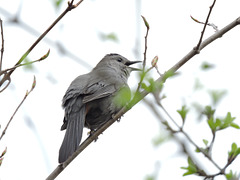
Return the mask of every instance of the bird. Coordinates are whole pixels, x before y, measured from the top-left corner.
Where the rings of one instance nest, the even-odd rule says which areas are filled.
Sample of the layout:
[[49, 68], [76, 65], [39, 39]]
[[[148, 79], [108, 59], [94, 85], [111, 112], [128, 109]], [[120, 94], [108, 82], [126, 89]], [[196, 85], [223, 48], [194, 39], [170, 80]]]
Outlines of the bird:
[[94, 68], [89, 73], [81, 75], [74, 79], [71, 83], [62, 99], [62, 106], [64, 109], [64, 114], [63, 125], [61, 126], [61, 130], [66, 130], [62, 144], [59, 150], [59, 156], [58, 161], [60, 164], [66, 161], [77, 149], [81, 141], [83, 129], [85, 127], [91, 130], [91, 132], [96, 130], [109, 120], [130, 100], [131, 96], [130, 89], [127, 82], [130, 72], [140, 70], [129, 66], [142, 61], [131, 61], [120, 55], [115, 53], [111, 53], [104, 56]]

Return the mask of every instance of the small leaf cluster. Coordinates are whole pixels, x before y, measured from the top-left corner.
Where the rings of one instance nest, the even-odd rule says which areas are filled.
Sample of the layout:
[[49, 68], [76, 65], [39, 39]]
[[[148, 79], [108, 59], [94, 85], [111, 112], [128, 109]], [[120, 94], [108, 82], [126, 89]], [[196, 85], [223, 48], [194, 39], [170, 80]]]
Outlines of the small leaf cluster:
[[190, 110], [186, 108], [186, 104], [185, 106], [184, 104], [180, 110], [177, 110], [177, 111], [181, 117], [181, 118], [183, 122], [183, 124], [184, 124], [186, 117], [186, 116], [189, 111]]
[[150, 78], [147, 80], [149, 85], [147, 85], [147, 84], [143, 82], [141, 85], [141, 88], [147, 91], [148, 92], [155, 92], [157, 90], [161, 90], [163, 87], [163, 83], [161, 82], [155, 82], [153, 78]]
[[228, 152], [228, 163], [230, 163], [236, 159], [236, 158], [240, 153], [240, 147], [238, 147], [236, 143], [232, 143], [231, 149], [232, 150]]
[[232, 128], [240, 129], [239, 125], [233, 122], [236, 118], [232, 116], [230, 112], [227, 113], [226, 117], [222, 118], [214, 118], [214, 116], [215, 110], [210, 107], [211, 106], [206, 106], [204, 111], [203, 114], [206, 115], [208, 124], [213, 134], [217, 133], [215, 132], [217, 131], [225, 129], [229, 127], [234, 127]]
[[180, 168], [188, 171], [184, 173], [183, 176], [191, 175], [193, 174], [197, 174], [201, 176], [206, 176], [206, 173], [202, 170], [200, 170], [197, 166], [192, 160], [189, 156], [188, 159], [188, 166], [186, 167], [182, 167]]

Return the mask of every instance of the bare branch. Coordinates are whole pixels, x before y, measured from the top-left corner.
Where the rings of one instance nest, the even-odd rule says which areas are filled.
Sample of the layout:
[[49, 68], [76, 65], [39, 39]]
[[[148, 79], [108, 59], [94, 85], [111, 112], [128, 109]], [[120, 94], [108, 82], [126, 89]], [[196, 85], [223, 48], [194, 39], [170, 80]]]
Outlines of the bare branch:
[[75, 8], [84, 0], [81, 0], [75, 4], [74, 7]]
[[202, 42], [203, 37], [206, 27], [208, 23], [209, 18], [211, 14], [213, 8], [215, 4], [216, 0], [214, 0], [212, 5], [210, 7], [208, 15], [204, 25], [203, 30], [202, 30], [200, 39], [196, 47], [196, 51], [199, 51], [199, 48]]
[[[147, 40], [149, 29], [150, 28], [148, 23], [145, 17], [143, 16], [141, 16], [147, 29], [146, 32], [145, 38], [145, 42], [144, 57], [143, 64], [142, 73], [140, 77], [141, 78], [138, 84], [138, 86], [136, 90], [136, 92], [139, 92], [140, 88], [146, 73], [147, 73], [147, 71], [145, 72], [146, 61], [147, 47]], [[138, 93], [134, 94], [137, 95], [137, 94]], [[150, 68], [149, 70], [151, 70]]]
[[147, 29], [145, 37], [145, 48], [144, 53], [143, 68], [143, 73], [145, 71], [146, 61], [147, 46], [147, 40], [148, 34], [150, 27], [145, 17], [143, 16], [142, 16], [144, 23]]
[[[150, 93], [144, 90], [140, 93], [140, 96], [135, 96], [129, 104], [121, 109], [112, 119], [107, 122], [97, 130], [83, 142], [73, 154], [73, 155], [68, 158], [64, 163], [58, 165], [52, 173], [48, 176], [46, 180], [52, 180], [56, 178], [71, 162], [74, 159], [91, 143], [101, 134], [116, 121], [124, 114], [140, 101], [146, 96]], [[219, 31], [217, 32], [201, 43], [199, 50], [201, 50], [216, 39], [221, 37], [230, 30], [240, 24], [240, 17]], [[155, 81], [156, 82], [163, 82], [166, 74], [167, 74], [167, 72], [175, 72], [189, 60], [194, 56], [196, 55], [196, 51], [193, 49], [184, 57], [164, 74]]]
[[0, 141], [2, 138], [5, 134], [13, 118], [18, 110], [26, 99], [31, 92], [32, 92], [36, 85], [36, 79], [34, 75], [34, 78], [31, 89], [29, 90], [31, 91], [26, 91], [26, 93], [24, 97], [14, 112], [7, 124], [2, 133], [0, 137]]
[[[202, 42], [199, 48], [199, 52], [200, 51], [208, 45], [217, 39], [222, 37], [227, 32], [235, 27], [240, 24], [240, 17], [239, 17], [232, 22], [223, 28], [212, 35], [208, 38]], [[193, 49], [184, 57], [177, 63], [171, 68], [167, 71], [175, 72], [176, 71], [189, 60], [197, 54], [198, 54], [195, 49]], [[163, 78], [160, 78], [156, 81], [159, 81]]]
[[0, 63], [0, 73], [2, 69], [2, 63], [4, 48], [4, 41], [3, 30], [2, 21], [0, 17], [0, 21], [1, 35], [2, 45], [1, 50]]

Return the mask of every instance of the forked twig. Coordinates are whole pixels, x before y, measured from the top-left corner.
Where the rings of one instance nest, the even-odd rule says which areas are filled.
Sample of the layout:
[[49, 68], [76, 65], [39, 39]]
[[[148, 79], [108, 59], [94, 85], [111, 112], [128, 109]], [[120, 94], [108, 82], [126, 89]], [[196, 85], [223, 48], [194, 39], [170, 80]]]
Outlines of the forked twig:
[[29, 90], [31, 91], [26, 91], [26, 93], [24, 97], [20, 103], [17, 107], [10, 119], [7, 124], [2, 133], [0, 137], [0, 141], [5, 134], [13, 118], [17, 112], [18, 110], [26, 99], [31, 92], [32, 92], [36, 85], [36, 79], [34, 75], [34, 78], [31, 89]]
[[202, 42], [203, 36], [205, 32], [206, 27], [208, 23], [209, 18], [211, 14], [213, 8], [215, 4], [216, 0], [214, 0], [212, 5], [210, 6], [208, 16], [207, 17], [202, 31], [201, 34], [199, 41], [195, 49], [197, 51], [199, 51], [199, 48]]

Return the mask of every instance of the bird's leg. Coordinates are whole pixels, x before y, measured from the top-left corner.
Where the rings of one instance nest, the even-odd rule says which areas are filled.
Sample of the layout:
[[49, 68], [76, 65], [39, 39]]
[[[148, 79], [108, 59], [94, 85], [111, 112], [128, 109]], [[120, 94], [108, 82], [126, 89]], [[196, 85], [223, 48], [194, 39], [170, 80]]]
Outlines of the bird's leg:
[[[122, 116], [118, 118], [117, 121], [118, 122], [120, 122]], [[112, 116], [112, 120], [115, 116], [115, 115], [114, 113]]]
[[[90, 131], [88, 133], [89, 137], [93, 135], [97, 129], [90, 129]], [[98, 138], [97, 136], [94, 141], [96, 142]]]

